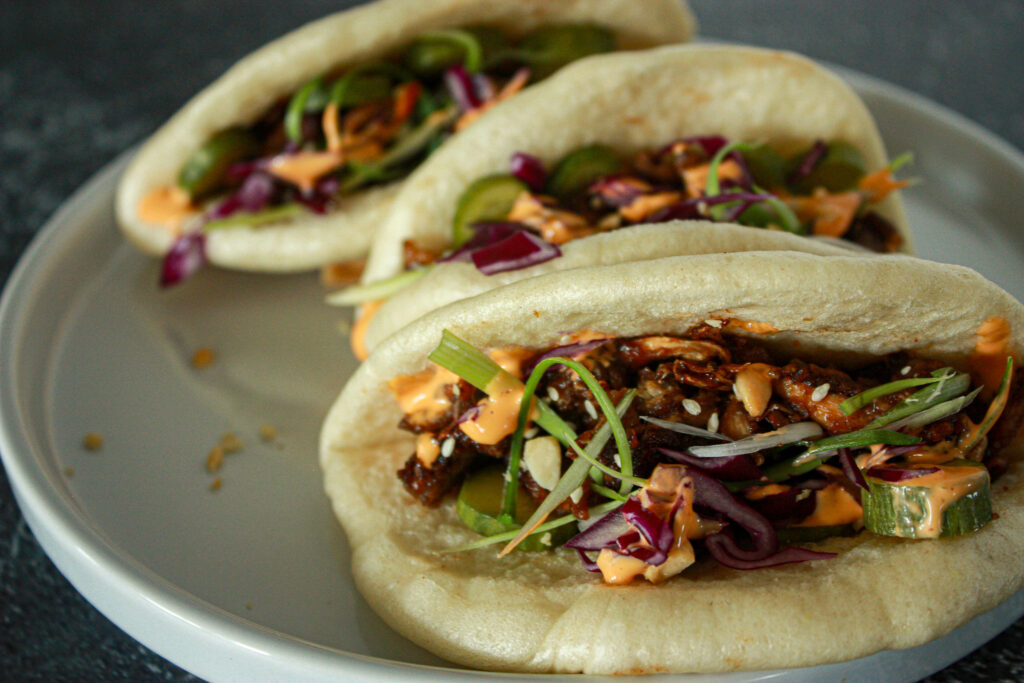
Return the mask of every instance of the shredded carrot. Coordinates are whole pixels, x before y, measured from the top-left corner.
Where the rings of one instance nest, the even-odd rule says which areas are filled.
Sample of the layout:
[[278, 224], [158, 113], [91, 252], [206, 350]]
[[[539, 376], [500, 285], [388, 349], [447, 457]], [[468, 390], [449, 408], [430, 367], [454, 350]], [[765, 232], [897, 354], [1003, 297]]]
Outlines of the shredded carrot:
[[365, 361], [369, 354], [365, 344], [365, 334], [370, 322], [384, 302], [383, 300], [365, 302], [357, 313], [357, 318], [352, 327], [350, 342], [353, 353], [358, 361]]
[[399, 125], [407, 120], [412, 114], [415, 106], [423, 90], [422, 85], [416, 81], [410, 81], [401, 85], [396, 89], [394, 97], [392, 116], [392, 123], [398, 122]]
[[813, 221], [812, 234], [838, 238], [843, 236], [849, 229], [864, 198], [857, 192], [850, 192], [831, 194], [820, 187], [811, 197], [793, 197], [786, 201], [792, 207], [802, 221]]
[[858, 184], [858, 188], [865, 196], [866, 200], [873, 203], [881, 201], [894, 191], [901, 189], [909, 185], [911, 181], [903, 180], [897, 180], [892, 176], [892, 171], [888, 166], [863, 176]]
[[643, 221], [661, 209], [681, 201], [681, 195], [676, 192], [662, 192], [658, 193], [642, 195], [627, 205], [619, 208], [619, 214], [627, 220], [634, 223]]
[[[710, 162], [684, 169], [682, 173], [688, 198], [697, 198], [706, 195], [707, 178], [710, 168]], [[720, 181], [729, 180], [739, 180], [743, 174], [742, 169], [733, 159], [726, 159], [719, 164], [718, 175]]]
[[327, 150], [334, 152], [340, 152], [342, 148], [342, 140], [339, 128], [339, 110], [337, 104], [331, 102], [325, 107], [322, 117], [322, 127], [325, 135]]
[[500, 92], [477, 107], [467, 111], [459, 118], [455, 125], [455, 130], [459, 131], [471, 124], [495, 105], [517, 94], [528, 83], [530, 72], [526, 69], [520, 69], [505, 85]]

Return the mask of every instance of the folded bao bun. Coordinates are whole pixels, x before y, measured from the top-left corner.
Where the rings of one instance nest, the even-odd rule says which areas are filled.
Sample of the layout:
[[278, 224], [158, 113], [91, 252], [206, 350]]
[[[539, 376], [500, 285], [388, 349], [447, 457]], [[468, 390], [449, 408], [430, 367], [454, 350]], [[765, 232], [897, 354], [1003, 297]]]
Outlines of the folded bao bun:
[[[508, 172], [510, 156], [516, 152], [529, 153], [550, 164], [580, 146], [599, 142], [625, 154], [658, 148], [684, 136], [720, 134], [734, 141], [769, 142], [793, 153], [818, 139], [846, 141], [860, 151], [869, 170], [883, 167], [888, 161], [877, 127], [862, 101], [841, 79], [814, 63], [796, 54], [746, 47], [705, 45], [670, 46], [633, 54], [601, 55], [573, 64], [471, 128], [434, 155], [406, 180], [389, 216], [375, 237], [363, 279], [364, 283], [391, 277], [403, 269], [403, 243], [409, 239], [430, 249], [451, 245], [451, 225], [459, 196], [471, 182], [489, 174]], [[880, 204], [877, 210], [900, 230], [905, 251], [910, 251], [910, 237], [899, 198], [893, 195]]]
[[[195, 97], [144, 144], [124, 174], [118, 190], [116, 204], [118, 220], [127, 238], [145, 252], [158, 256], [167, 252], [176, 236], [166, 227], [141, 221], [136, 210], [141, 200], [152, 189], [173, 184], [186, 159], [215, 133], [234, 125], [252, 123], [276, 102], [318, 75], [341, 66], [380, 58], [408, 44], [425, 31], [478, 24], [503, 27], [516, 36], [542, 25], [565, 22], [586, 22], [608, 27], [616, 33], [621, 49], [634, 49], [687, 40], [693, 32], [694, 22], [684, 0], [516, 0], [380, 0], [308, 24], [246, 56]], [[209, 233], [206, 247], [209, 260], [224, 267], [263, 271], [294, 271], [365, 256], [375, 227], [383, 220], [400, 182], [353, 193], [337, 212], [258, 227], [238, 226]]]
[[864, 534], [814, 545], [815, 550], [838, 550], [836, 558], [746, 572], [703, 563], [659, 585], [608, 586], [582, 569], [574, 552], [513, 553], [499, 560], [494, 547], [445, 555], [443, 551], [479, 538], [458, 521], [451, 499], [435, 509], [424, 507], [405, 491], [395, 472], [414, 449], [414, 437], [396, 426], [402, 416], [385, 383], [394, 377], [423, 370], [445, 327], [479, 348], [555, 346], [566, 331], [588, 329], [619, 336], [683, 332], [711, 316], [768, 323], [780, 331], [760, 337], [773, 346], [802, 358], [844, 363], [901, 350], [962, 365], [975, 346], [978, 326], [992, 316], [1004, 317], [1012, 331], [1007, 350], [1018, 356], [1024, 348], [1024, 306], [969, 269], [920, 261], [907, 257], [820, 256], [793, 252], [750, 252], [672, 257], [640, 263], [588, 267], [525, 280], [438, 309], [387, 339], [355, 373], [328, 415], [320, 440], [326, 488], [352, 547], [352, 573], [367, 602], [399, 633], [445, 658], [473, 668], [538, 672], [620, 673], [745, 670], [814, 665], [861, 657], [886, 648], [906, 648], [937, 638], [999, 604], [1024, 585], [1024, 487], [1019, 460], [992, 488], [996, 518], [978, 532], [953, 539], [910, 541]]
[[750, 228], [738, 225], [705, 221], [671, 221], [660, 224], [648, 224], [603, 233], [587, 238], [571, 241], [562, 247], [562, 256], [531, 267], [489, 275], [482, 274], [471, 263], [461, 262], [445, 264], [386, 300], [372, 317], [366, 328], [364, 340], [365, 350], [372, 351], [385, 338], [413, 320], [441, 306], [513, 282], [547, 273], [592, 265], [609, 265], [634, 261], [643, 261], [677, 255], [786, 250], [799, 251], [826, 256], [851, 254], [851, 247], [843, 246], [840, 240], [809, 239], [785, 232]]

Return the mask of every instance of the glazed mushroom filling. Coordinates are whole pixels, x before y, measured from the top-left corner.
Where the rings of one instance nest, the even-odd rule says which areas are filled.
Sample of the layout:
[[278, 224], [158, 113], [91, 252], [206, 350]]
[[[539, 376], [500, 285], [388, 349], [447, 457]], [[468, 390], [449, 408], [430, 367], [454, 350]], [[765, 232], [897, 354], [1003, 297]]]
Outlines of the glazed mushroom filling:
[[540, 550], [563, 546], [578, 551], [584, 566], [610, 583], [626, 583], [640, 577], [656, 583], [679, 573], [706, 554], [727, 567], [747, 569], [829, 558], [832, 554], [793, 545], [867, 532], [907, 538], [935, 538], [973, 533], [991, 519], [990, 481], [1008, 469], [1006, 449], [1024, 420], [1021, 383], [1006, 352], [988, 362], [984, 373], [898, 352], [854, 368], [840, 368], [781, 355], [758, 338], [774, 331], [768, 324], [711, 319], [684, 334], [614, 338], [591, 331], [564, 336], [553, 350], [506, 348], [483, 353], [448, 332], [429, 358], [435, 364], [422, 372], [393, 379], [389, 384], [404, 413], [400, 428], [416, 435], [416, 448], [398, 474], [409, 494], [428, 507], [454, 498], [462, 522], [484, 537], [457, 550], [502, 543], [505, 549]]

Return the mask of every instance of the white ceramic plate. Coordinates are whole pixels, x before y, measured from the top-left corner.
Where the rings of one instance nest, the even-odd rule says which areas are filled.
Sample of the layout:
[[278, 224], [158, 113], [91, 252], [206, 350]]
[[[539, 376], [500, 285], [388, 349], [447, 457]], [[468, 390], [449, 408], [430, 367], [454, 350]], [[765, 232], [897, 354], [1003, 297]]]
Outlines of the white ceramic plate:
[[[112, 216], [112, 197], [123, 158], [88, 183], [51, 220], [20, 263], [0, 307], [0, 447], [13, 489], [31, 528], [57, 566], [94, 605], [142, 643], [199, 676], [214, 680], [378, 680], [400, 676], [425, 681], [486, 674], [458, 670], [393, 633], [361, 600], [348, 573], [348, 548], [321, 489], [316, 450], [320, 421], [355, 364], [337, 327], [343, 314], [320, 304], [322, 294], [314, 276], [263, 277], [207, 270], [173, 291], [158, 291], [156, 266], [121, 242]], [[849, 76], [877, 117], [891, 153], [913, 150], [922, 184], [904, 194], [921, 256], [973, 266], [1020, 298], [1024, 298], [1024, 235], [1015, 229], [1024, 211], [1024, 161], [1016, 150], [963, 119], [906, 92], [857, 75]], [[1024, 612], [1023, 591], [1002, 606], [932, 644], [830, 666], [779, 672], [675, 677], [691, 681], [870, 679], [914, 680], [951, 663], [998, 633]], [[227, 456], [220, 491], [212, 491], [205, 455], [226, 431], [240, 436], [244, 451]], [[203, 345], [217, 352], [215, 364], [199, 371], [189, 363], [192, 352]], [[92, 430], [106, 437], [100, 452], [82, 448], [83, 435]], [[263, 423], [277, 428], [278, 440], [264, 444], [257, 435]]]

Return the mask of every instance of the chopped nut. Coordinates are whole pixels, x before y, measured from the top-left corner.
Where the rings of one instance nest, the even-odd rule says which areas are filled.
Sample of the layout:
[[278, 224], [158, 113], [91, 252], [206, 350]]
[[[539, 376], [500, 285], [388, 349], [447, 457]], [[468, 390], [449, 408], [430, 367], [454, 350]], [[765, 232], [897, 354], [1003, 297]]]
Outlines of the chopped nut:
[[220, 438], [219, 445], [225, 453], [232, 453], [242, 450], [243, 444], [241, 440], [232, 432], [227, 432]]
[[83, 446], [86, 450], [93, 451], [98, 451], [103, 447], [104, 441], [104, 437], [99, 432], [87, 432], [83, 439]]
[[209, 453], [206, 462], [206, 468], [211, 473], [217, 472], [222, 468], [224, 455], [225, 454], [224, 449], [220, 446], [214, 446]]
[[277, 436], [277, 432], [276, 428], [268, 424], [262, 424], [259, 429], [259, 436], [262, 441], [267, 442], [275, 440]]
[[682, 405], [686, 412], [693, 416], [699, 415], [701, 411], [701, 407], [699, 403], [695, 400], [690, 398], [683, 399]]
[[204, 368], [212, 364], [215, 359], [215, 355], [213, 351], [206, 347], [199, 347], [194, 353], [191, 360], [193, 367], [200, 369]]
[[210, 491], [218, 491], [222, 486], [222, 481], [221, 477], [217, 477], [210, 483]]
[[763, 369], [752, 364], [737, 373], [733, 387], [735, 395], [742, 401], [748, 414], [753, 417], [758, 417], [765, 411], [772, 394], [772, 385], [770, 379]]

